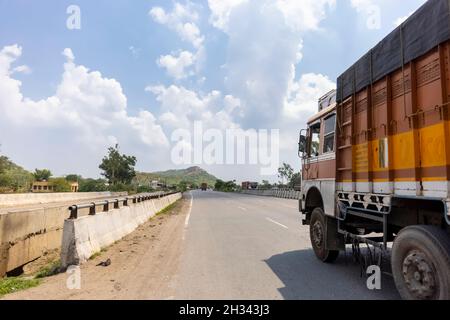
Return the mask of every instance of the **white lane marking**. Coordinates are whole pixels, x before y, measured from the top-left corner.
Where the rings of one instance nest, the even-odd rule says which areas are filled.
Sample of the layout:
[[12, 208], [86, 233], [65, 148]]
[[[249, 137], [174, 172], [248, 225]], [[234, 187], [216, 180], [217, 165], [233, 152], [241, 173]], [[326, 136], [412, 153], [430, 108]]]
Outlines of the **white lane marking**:
[[243, 211], [247, 211], [248, 210], [244, 207], [238, 206], [239, 209]]
[[190, 193], [191, 197], [188, 211], [188, 213], [185, 220], [185, 227], [188, 227], [191, 213], [192, 210], [193, 200], [194, 197], [192, 192]]
[[267, 217], [266, 220], [267, 220], [286, 229], [290, 229], [288, 227], [282, 224]]
[[185, 240], [186, 232], [188, 228], [190, 217], [192, 209], [193, 201], [193, 194], [192, 192], [190, 193], [191, 197], [188, 210], [188, 213], [185, 220], [185, 226], [183, 230], [182, 237], [183, 242]]

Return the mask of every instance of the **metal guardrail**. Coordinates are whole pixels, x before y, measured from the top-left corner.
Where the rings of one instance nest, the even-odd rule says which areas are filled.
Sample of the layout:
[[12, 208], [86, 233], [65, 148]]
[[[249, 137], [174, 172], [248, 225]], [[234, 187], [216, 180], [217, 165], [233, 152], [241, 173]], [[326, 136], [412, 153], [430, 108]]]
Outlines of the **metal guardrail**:
[[156, 199], [174, 194], [179, 193], [177, 190], [173, 192], [151, 193], [140, 194], [133, 196], [129, 196], [121, 198], [110, 200], [105, 200], [101, 201], [93, 202], [86, 204], [73, 205], [69, 207], [70, 215], [69, 220], [78, 219], [78, 214], [80, 209], [89, 209], [89, 215], [96, 215], [97, 211], [97, 206], [102, 206], [103, 208], [101, 212], [109, 212], [111, 203], [113, 205], [113, 209], [119, 209], [121, 203], [123, 208], [127, 206], [131, 203], [135, 204], [137, 203], [144, 202], [149, 200]]

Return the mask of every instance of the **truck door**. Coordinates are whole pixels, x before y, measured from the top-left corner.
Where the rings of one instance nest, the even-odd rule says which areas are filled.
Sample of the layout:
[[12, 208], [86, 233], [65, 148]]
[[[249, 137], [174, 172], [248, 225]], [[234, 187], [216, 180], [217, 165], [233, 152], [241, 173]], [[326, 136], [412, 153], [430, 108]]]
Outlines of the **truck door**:
[[308, 132], [308, 142], [307, 157], [304, 163], [304, 180], [314, 180], [318, 179], [319, 175], [319, 168], [318, 164], [320, 147], [321, 125], [320, 120], [314, 124], [310, 125]]
[[304, 160], [303, 171], [304, 186], [306, 193], [311, 188], [315, 188], [320, 191], [324, 205], [326, 215], [334, 216], [335, 208], [335, 192], [336, 188], [335, 184], [336, 172], [335, 143], [335, 136], [336, 116], [334, 112], [326, 115], [309, 125], [307, 140], [308, 144], [306, 156]]

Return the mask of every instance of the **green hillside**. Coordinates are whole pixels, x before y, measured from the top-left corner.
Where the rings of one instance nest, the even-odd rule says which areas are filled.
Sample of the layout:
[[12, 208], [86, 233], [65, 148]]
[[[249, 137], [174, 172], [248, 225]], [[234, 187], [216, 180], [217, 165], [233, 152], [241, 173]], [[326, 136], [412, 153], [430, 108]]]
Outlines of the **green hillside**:
[[170, 170], [161, 172], [147, 173], [138, 172], [134, 180], [134, 182], [140, 185], [150, 185], [152, 181], [158, 180], [165, 183], [169, 185], [177, 185], [182, 182], [185, 182], [189, 184], [194, 184], [198, 186], [202, 183], [208, 183], [208, 185], [213, 186], [216, 182], [217, 178], [199, 167], [190, 167], [192, 168], [177, 170]]
[[28, 191], [30, 184], [33, 180], [32, 174], [21, 167], [17, 165], [4, 156], [0, 156], [0, 193], [7, 192], [24, 192]]

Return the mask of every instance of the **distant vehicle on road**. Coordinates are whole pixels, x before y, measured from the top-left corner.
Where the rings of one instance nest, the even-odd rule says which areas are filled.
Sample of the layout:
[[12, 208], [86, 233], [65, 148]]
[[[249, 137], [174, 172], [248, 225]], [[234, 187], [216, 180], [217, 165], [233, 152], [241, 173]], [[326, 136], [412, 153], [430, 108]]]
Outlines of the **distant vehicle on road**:
[[387, 253], [387, 242], [393, 242], [391, 264], [396, 286], [402, 298], [424, 300], [450, 300], [450, 70], [447, 65], [450, 60], [450, 5], [448, 1], [429, 0], [414, 14], [337, 79], [337, 91], [330, 92], [319, 101], [319, 112], [308, 121], [308, 128], [300, 133], [299, 150], [303, 165], [300, 207], [304, 224], [310, 226], [310, 238], [316, 256], [323, 262], [333, 262], [347, 245], [365, 243]]
[[207, 191], [208, 187], [208, 184], [206, 183], [202, 183], [201, 186], [201, 190], [203, 191]]
[[256, 190], [258, 187], [258, 183], [256, 182], [250, 182], [246, 181], [248, 182], [242, 182], [241, 186], [243, 190]]

